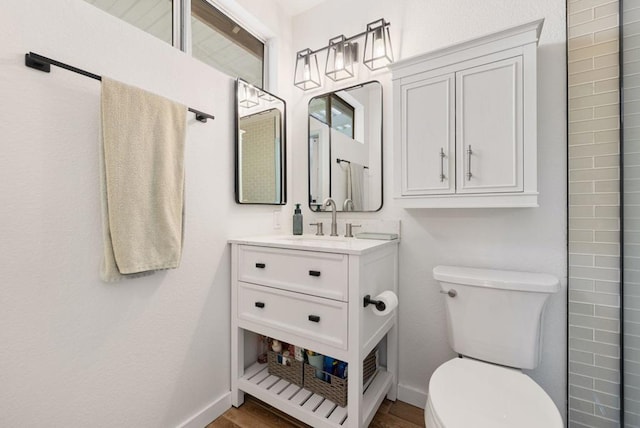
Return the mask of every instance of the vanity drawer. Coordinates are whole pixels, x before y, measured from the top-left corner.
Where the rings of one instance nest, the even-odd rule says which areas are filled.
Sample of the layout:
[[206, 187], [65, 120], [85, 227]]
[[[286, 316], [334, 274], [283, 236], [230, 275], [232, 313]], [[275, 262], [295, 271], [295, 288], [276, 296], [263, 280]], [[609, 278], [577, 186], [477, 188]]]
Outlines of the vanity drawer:
[[240, 281], [253, 283], [336, 300], [347, 301], [348, 289], [348, 255], [308, 251], [278, 249], [263, 247], [240, 245], [238, 249], [238, 277]]
[[295, 293], [244, 283], [238, 283], [238, 291], [237, 310], [239, 319], [253, 322], [265, 327], [277, 329], [304, 338], [342, 349], [347, 349], [347, 332], [348, 312], [347, 303]]

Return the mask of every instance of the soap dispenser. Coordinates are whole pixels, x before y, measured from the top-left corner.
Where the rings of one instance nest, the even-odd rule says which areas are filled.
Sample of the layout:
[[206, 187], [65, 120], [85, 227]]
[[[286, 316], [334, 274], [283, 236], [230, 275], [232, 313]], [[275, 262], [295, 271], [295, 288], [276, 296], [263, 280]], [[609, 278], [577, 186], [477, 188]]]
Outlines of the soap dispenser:
[[296, 204], [296, 207], [294, 211], [293, 220], [293, 235], [302, 235], [303, 233], [303, 216], [301, 211], [300, 204]]

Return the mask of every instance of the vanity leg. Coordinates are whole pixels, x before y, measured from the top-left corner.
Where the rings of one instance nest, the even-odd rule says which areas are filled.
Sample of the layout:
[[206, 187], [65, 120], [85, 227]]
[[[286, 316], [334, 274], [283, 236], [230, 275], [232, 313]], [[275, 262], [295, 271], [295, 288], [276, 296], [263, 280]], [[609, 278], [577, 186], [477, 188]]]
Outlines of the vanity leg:
[[244, 375], [244, 330], [235, 326], [232, 328], [231, 341], [231, 348], [236, 352], [232, 352], [231, 365], [231, 404], [235, 407], [241, 406], [244, 402], [244, 392], [238, 389], [238, 380]]
[[398, 317], [397, 312], [393, 315], [395, 319], [393, 326], [387, 334], [387, 370], [392, 376], [392, 384], [386, 397], [392, 401], [396, 401], [397, 397], [398, 383], [398, 361], [399, 357], [398, 346]]
[[347, 422], [349, 428], [364, 428], [363, 409], [363, 393], [362, 376], [363, 364], [360, 358], [356, 358], [349, 362], [349, 368], [348, 397], [348, 415]]

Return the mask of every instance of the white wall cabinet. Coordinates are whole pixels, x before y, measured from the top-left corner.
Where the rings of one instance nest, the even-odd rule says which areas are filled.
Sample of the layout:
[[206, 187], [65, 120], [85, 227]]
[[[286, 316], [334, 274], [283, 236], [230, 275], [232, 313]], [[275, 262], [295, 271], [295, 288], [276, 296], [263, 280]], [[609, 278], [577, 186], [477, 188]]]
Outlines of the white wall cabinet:
[[[314, 427], [333, 428], [362, 428], [369, 425], [384, 397], [395, 400], [397, 392], [397, 310], [385, 315], [376, 315], [370, 306], [364, 308], [364, 295], [376, 296], [385, 290], [398, 291], [398, 241], [319, 239], [315, 237], [301, 237], [297, 240], [285, 235], [276, 237], [261, 237], [231, 240], [232, 273], [231, 314], [231, 366], [232, 404], [237, 407], [242, 403], [247, 392]], [[317, 394], [269, 373], [266, 365], [245, 354], [245, 333], [249, 331], [277, 339], [348, 362], [348, 402], [346, 407], [341, 407]], [[385, 344], [378, 353], [385, 366], [380, 368], [366, 388], [362, 384], [363, 359], [384, 340]]]
[[543, 21], [541, 20], [399, 62], [392, 66], [394, 91], [394, 195], [398, 203], [406, 208], [453, 207], [537, 207], [537, 44]]

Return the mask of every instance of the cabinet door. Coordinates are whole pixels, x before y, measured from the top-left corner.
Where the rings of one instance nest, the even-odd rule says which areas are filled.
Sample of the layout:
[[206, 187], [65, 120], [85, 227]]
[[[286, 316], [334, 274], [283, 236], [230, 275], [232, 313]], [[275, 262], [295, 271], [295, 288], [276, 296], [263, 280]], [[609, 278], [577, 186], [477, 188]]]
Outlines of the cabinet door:
[[463, 70], [456, 73], [456, 113], [457, 193], [484, 193], [517, 192], [523, 190], [523, 125], [522, 56], [507, 59]]
[[448, 74], [401, 85], [401, 109], [402, 125], [401, 149], [402, 196], [454, 193], [455, 188], [454, 162], [455, 156], [454, 79], [455, 74]]

